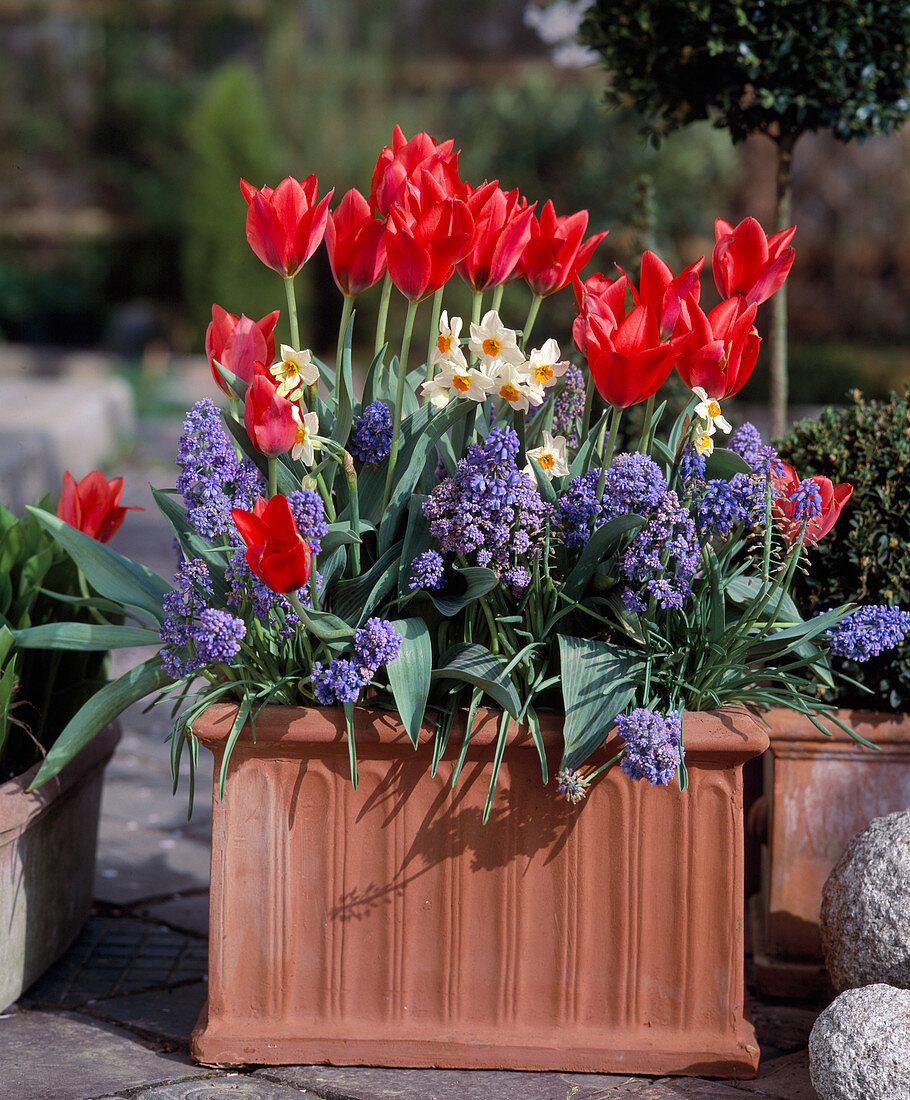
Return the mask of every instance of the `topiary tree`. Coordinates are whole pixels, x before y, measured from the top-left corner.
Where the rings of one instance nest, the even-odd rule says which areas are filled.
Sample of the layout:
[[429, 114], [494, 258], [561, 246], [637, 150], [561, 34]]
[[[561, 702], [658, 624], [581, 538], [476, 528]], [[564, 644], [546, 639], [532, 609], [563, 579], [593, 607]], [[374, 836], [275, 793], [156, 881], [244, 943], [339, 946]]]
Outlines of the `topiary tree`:
[[[854, 492], [835, 530], [810, 550], [806, 574], [796, 576], [799, 604], [819, 613], [845, 602], [910, 605], [910, 501], [906, 489], [910, 468], [910, 384], [905, 394], [882, 401], [868, 401], [857, 390], [852, 393], [852, 404], [842, 408], [826, 408], [819, 418], [800, 421], [784, 439], [779, 453], [804, 477], [822, 472], [834, 482], [850, 482]], [[910, 709], [910, 654], [907, 645], [860, 664], [845, 666], [850, 675], [872, 690], [872, 696], [843, 684], [838, 690], [838, 705], [875, 709]]]
[[[803, 132], [829, 129], [843, 142], [894, 131], [910, 114], [910, 73], [908, 69], [910, 7], [905, 0], [653, 0], [594, 0], [580, 29], [581, 40], [599, 51], [609, 73], [608, 104], [635, 107], [647, 120], [642, 131], [653, 140], [709, 116], [738, 143], [754, 132], [768, 135], [777, 145], [776, 230], [790, 224], [791, 169], [794, 146]], [[786, 300], [784, 287], [774, 297], [771, 337], [771, 406], [773, 435], [783, 435], [787, 405]]]

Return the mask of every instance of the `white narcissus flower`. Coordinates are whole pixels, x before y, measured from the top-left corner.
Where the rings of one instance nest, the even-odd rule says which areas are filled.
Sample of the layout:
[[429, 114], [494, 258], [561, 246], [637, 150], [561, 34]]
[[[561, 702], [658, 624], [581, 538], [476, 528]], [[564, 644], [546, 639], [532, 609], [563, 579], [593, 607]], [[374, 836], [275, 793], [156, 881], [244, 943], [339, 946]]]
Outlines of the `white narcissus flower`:
[[515, 331], [504, 327], [496, 310], [490, 310], [484, 315], [481, 324], [471, 323], [469, 347], [485, 370], [490, 374], [493, 366], [502, 363], [517, 365], [524, 362], [524, 356], [518, 347]]
[[432, 379], [421, 384], [419, 391], [420, 395], [428, 400], [436, 407], [443, 407], [452, 396], [468, 399], [479, 403], [484, 402], [494, 387], [494, 381], [483, 372], [475, 368], [462, 367], [448, 363]]
[[697, 454], [701, 455], [708, 456], [714, 451], [713, 430], [712, 424], [712, 430], [699, 433], [693, 439], [693, 446]]
[[277, 389], [278, 395], [285, 397], [292, 401], [298, 400], [301, 395], [303, 385], [310, 386], [319, 381], [319, 368], [314, 364], [309, 350], [298, 351], [287, 345], [281, 345], [281, 360], [269, 368], [270, 372], [280, 383]]
[[[569, 474], [569, 467], [566, 456], [566, 438], [562, 436], [552, 436], [548, 431], [542, 431], [542, 446], [528, 450], [526, 454], [529, 459], [534, 459], [542, 469], [550, 481], [555, 477], [562, 477]], [[529, 461], [525, 471], [533, 479], [535, 474]]]
[[447, 405], [451, 397], [451, 393], [448, 387], [440, 383], [440, 374], [438, 374], [432, 380], [424, 381], [420, 386], [418, 391], [421, 397], [427, 400], [436, 408], [442, 408]]
[[319, 429], [318, 416], [316, 412], [309, 412], [301, 415], [299, 407], [295, 405], [292, 410], [293, 417], [297, 426], [297, 432], [295, 442], [291, 450], [292, 459], [301, 461], [308, 466], [312, 466], [315, 458], [315, 450], [319, 445], [312, 440], [311, 435], [318, 434]]
[[536, 407], [542, 404], [544, 397], [543, 389], [530, 379], [523, 364], [519, 365], [500, 361], [495, 368], [493, 376], [493, 393], [509, 404], [513, 410], [527, 412], [530, 406]]
[[731, 433], [731, 426], [723, 416], [719, 402], [708, 397], [707, 392], [701, 387], [693, 387], [692, 391], [700, 400], [694, 410], [694, 415], [709, 425], [709, 432], [713, 435], [715, 428], [719, 428], [726, 433]]
[[560, 361], [560, 350], [555, 340], [550, 337], [540, 349], [532, 351], [527, 364], [527, 369], [531, 379], [539, 385], [546, 387], [552, 386], [563, 375], [570, 364], [566, 361]]
[[463, 322], [461, 317], [454, 316], [449, 320], [447, 311], [443, 311], [439, 323], [439, 334], [430, 357], [430, 364], [434, 366], [443, 365], [449, 365], [467, 368], [467, 362], [459, 342]]

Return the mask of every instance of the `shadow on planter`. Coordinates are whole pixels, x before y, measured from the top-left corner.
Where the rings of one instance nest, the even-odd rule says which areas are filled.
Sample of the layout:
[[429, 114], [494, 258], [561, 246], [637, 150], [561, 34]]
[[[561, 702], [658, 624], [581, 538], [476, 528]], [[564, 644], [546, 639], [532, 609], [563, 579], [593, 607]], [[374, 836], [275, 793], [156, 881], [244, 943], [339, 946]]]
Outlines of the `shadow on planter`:
[[101, 732], [60, 774], [36, 791], [27, 790], [40, 765], [0, 786], [0, 1008], [9, 1005], [67, 950], [85, 923], [92, 901], [103, 770], [120, 738], [119, 726], [113, 725]]

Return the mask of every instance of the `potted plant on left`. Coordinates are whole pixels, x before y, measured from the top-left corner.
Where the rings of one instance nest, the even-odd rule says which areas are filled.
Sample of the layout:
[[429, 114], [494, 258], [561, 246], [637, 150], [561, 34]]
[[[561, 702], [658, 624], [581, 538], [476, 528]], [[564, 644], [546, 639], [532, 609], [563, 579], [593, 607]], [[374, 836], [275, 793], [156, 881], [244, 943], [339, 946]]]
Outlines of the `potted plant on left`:
[[[84, 577], [67, 552], [29, 513], [19, 519], [0, 505], [0, 928], [0, 1007], [6, 1007], [64, 952], [82, 927], [91, 903], [102, 774], [120, 736], [118, 727], [110, 723], [40, 790], [30, 789], [48, 751], [73, 716], [98, 693], [106, 678], [107, 652], [103, 631], [124, 631], [122, 606], [89, 597]], [[108, 481], [96, 470], [78, 482], [66, 471], [57, 516], [100, 542], [106, 542], [121, 525], [127, 509], [119, 504], [123, 479]], [[49, 497], [37, 505], [47, 510]]]

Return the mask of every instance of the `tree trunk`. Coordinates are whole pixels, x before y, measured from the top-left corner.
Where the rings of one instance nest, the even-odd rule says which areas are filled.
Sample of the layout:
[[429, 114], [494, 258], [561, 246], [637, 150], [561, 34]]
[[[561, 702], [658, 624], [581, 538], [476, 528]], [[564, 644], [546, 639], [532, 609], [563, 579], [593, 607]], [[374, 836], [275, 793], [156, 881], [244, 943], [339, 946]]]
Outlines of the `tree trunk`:
[[[779, 440], [788, 427], [787, 306], [787, 288], [786, 283], [776, 293], [772, 300], [772, 322], [770, 336], [770, 348], [771, 352], [769, 408], [772, 439]], [[791, 214], [791, 171], [793, 151], [798, 134], [786, 131], [776, 139], [777, 149], [775, 232], [788, 227]]]

